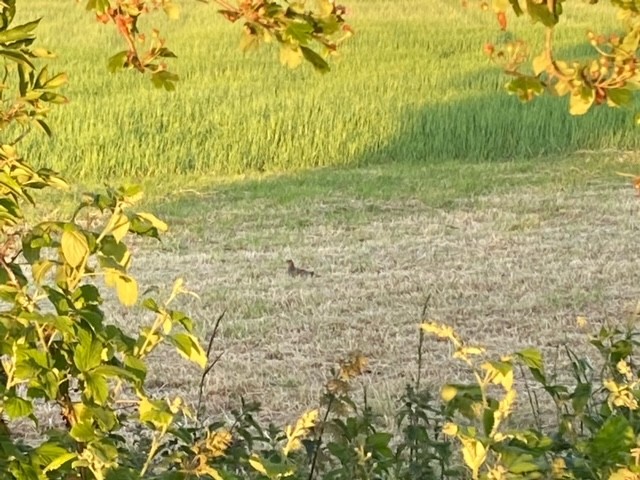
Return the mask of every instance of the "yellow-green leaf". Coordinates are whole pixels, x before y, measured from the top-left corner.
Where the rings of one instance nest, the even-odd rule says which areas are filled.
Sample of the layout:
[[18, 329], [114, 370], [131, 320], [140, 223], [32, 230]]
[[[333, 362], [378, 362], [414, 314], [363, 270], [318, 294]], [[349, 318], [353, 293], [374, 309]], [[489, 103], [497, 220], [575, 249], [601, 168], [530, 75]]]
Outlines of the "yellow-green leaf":
[[58, 88], [64, 85], [68, 82], [68, 75], [65, 73], [60, 73], [51, 78], [45, 83], [44, 87], [49, 89], [54, 88]]
[[202, 368], [206, 367], [207, 357], [205, 352], [195, 336], [185, 333], [178, 333], [167, 337], [176, 347], [178, 351], [182, 356], [198, 365]]
[[47, 184], [55, 188], [57, 188], [63, 190], [69, 190], [70, 187], [68, 183], [63, 179], [57, 176], [53, 175], [47, 179]]
[[55, 54], [48, 50], [44, 48], [35, 48], [31, 50], [31, 54], [36, 57], [41, 58], [56, 58]]
[[83, 234], [75, 230], [65, 230], [62, 235], [61, 242], [61, 247], [63, 255], [67, 263], [74, 268], [77, 268], [84, 264], [89, 254], [89, 249], [87, 241]]
[[536, 76], [546, 71], [546, 70], [549, 65], [549, 58], [545, 52], [544, 52], [534, 58], [532, 62], [533, 71]]
[[478, 478], [478, 473], [481, 467], [484, 463], [486, 459], [487, 453], [486, 449], [481, 442], [473, 438], [461, 437], [460, 439], [463, 446], [462, 452], [464, 461], [468, 467], [473, 471], [473, 478]]
[[632, 91], [628, 89], [620, 88], [616, 88], [607, 90], [607, 102], [608, 106], [613, 107], [627, 106], [632, 103], [634, 97]]
[[458, 390], [455, 386], [451, 385], [446, 385], [442, 388], [441, 393], [441, 398], [442, 398], [444, 402], [448, 402], [452, 400], [457, 394]]
[[45, 276], [49, 271], [53, 268], [54, 264], [53, 262], [47, 259], [43, 259], [33, 264], [32, 269], [34, 281], [38, 284], [42, 284]]
[[582, 115], [588, 112], [595, 100], [595, 92], [592, 88], [586, 87], [582, 87], [572, 92], [570, 98], [570, 106], [569, 110], [570, 114], [575, 115]]
[[104, 270], [105, 280], [105, 282], [107, 286], [112, 288], [116, 287], [118, 278], [121, 274], [120, 272], [114, 269], [109, 268]]
[[168, 226], [166, 223], [159, 219], [154, 215], [150, 213], [143, 212], [136, 215], [141, 218], [148, 222], [160, 232], [165, 232], [168, 230]]
[[51, 471], [57, 470], [59, 468], [64, 464], [71, 460], [77, 458], [78, 454], [76, 453], [64, 453], [53, 460], [49, 463], [43, 471], [45, 474]]
[[334, 6], [332, 2], [328, 0], [317, 0], [318, 8], [319, 13], [321, 17], [326, 17], [332, 14]]
[[180, 6], [174, 3], [168, 3], [163, 6], [164, 11], [168, 18], [172, 20], [176, 20], [179, 18], [180, 14]]
[[249, 464], [257, 471], [263, 475], [268, 476], [267, 471], [266, 469], [262, 463], [261, 459], [255, 454], [253, 454], [249, 460]]
[[138, 296], [138, 286], [136, 281], [132, 278], [126, 275], [119, 274], [115, 279], [117, 295], [121, 303], [126, 306], [132, 306], [136, 303]]
[[140, 420], [144, 422], [148, 422], [154, 425], [158, 429], [165, 429], [169, 427], [173, 421], [174, 415], [169, 410], [169, 406], [166, 401], [158, 400], [151, 400], [147, 398], [142, 398], [139, 404], [139, 412]]
[[125, 237], [128, 232], [130, 224], [128, 217], [124, 213], [120, 212], [114, 212], [107, 225], [105, 229], [104, 235], [112, 234], [115, 240], [119, 243]]
[[490, 3], [492, 3], [493, 10], [496, 12], [506, 12], [510, 5], [508, 0], [494, 0]]
[[282, 64], [292, 69], [297, 68], [302, 63], [303, 59], [303, 54], [299, 46], [292, 46], [287, 44], [283, 44], [280, 50], [280, 60]]
[[185, 292], [184, 285], [184, 280], [181, 278], [179, 278], [175, 280], [170, 297], [169, 298], [169, 302], [179, 295]]

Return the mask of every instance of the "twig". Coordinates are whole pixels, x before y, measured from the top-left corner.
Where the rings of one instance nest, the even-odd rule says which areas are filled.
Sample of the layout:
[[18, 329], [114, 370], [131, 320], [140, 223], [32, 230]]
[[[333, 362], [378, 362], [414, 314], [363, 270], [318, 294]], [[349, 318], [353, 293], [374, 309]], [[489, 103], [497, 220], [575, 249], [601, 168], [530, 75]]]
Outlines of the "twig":
[[[416, 391], [418, 391], [420, 387], [423, 358], [424, 331], [420, 327], [419, 334], [418, 357], [417, 371], [416, 384]], [[426, 299], [423, 306], [421, 316], [421, 321], [425, 321], [428, 305], [431, 299], [431, 294], [429, 294]]]
[[526, 374], [522, 365], [519, 365], [520, 371], [523, 378], [530, 406], [536, 422], [536, 425], [539, 431], [542, 431], [542, 428], [539, 416], [539, 409], [537, 409], [533, 402], [533, 396], [532, 398], [533, 393], [529, 385]]
[[[202, 407], [202, 403], [204, 387], [204, 383], [207, 376], [220, 359], [224, 353], [223, 351], [205, 367], [200, 380], [199, 386], [198, 403], [196, 411], [197, 416], [199, 419]], [[227, 310], [224, 310], [216, 320], [213, 331], [210, 337], [206, 353], [206, 357], [209, 361], [214, 339], [215, 339], [221, 322]]]
[[328, 419], [335, 397], [331, 396], [327, 405], [327, 408], [321, 424], [316, 443], [312, 461], [309, 475], [307, 480], [312, 480], [315, 472], [315, 469], [324, 432], [325, 425]]

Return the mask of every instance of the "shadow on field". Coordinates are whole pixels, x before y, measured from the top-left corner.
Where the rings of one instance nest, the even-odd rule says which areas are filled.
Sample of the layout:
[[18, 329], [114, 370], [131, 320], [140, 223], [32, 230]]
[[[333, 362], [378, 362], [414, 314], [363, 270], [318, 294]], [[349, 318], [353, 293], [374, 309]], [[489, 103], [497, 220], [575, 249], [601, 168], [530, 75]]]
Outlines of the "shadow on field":
[[[494, 69], [486, 69], [452, 79], [452, 86], [461, 99], [416, 99], [416, 103], [427, 103], [421, 107], [406, 107], [396, 126], [394, 135], [369, 144], [349, 164], [268, 175], [246, 173], [241, 182], [200, 175], [190, 177], [183, 182], [202, 192], [215, 192], [216, 201], [254, 208], [257, 199], [265, 207], [299, 203], [302, 197], [309, 202], [323, 202], [329, 198], [361, 198], [385, 200], [403, 198], [416, 198], [433, 206], [446, 205], [457, 199], [517, 187], [514, 174], [529, 186], [535, 174], [547, 169], [547, 175], [539, 181], [549, 183], [549, 176], [566, 176], [568, 167], [557, 166], [558, 161], [580, 151], [640, 150], [640, 136], [633, 122], [633, 111], [596, 106], [585, 116], [571, 116], [568, 111], [568, 98], [541, 97], [525, 104], [507, 93], [501, 85], [507, 80]], [[210, 193], [205, 193], [201, 200], [188, 195], [179, 195], [171, 200], [163, 197], [160, 203], [164, 212], [178, 217], [209, 209]], [[509, 177], [509, 181], [498, 188], [496, 184], [501, 175]], [[355, 138], [359, 132], [355, 128], [347, 134]]]
[[[524, 104], [501, 89], [500, 91], [457, 101], [445, 101], [436, 99], [429, 105], [420, 109], [408, 109], [396, 136], [363, 153], [358, 163], [407, 162], [429, 163], [434, 161], [453, 160], [479, 161], [521, 159], [548, 155], [567, 154], [582, 150], [632, 150], [640, 148], [640, 136], [634, 124], [632, 111], [597, 106], [586, 116], [571, 116], [568, 112], [568, 98], [537, 98], [532, 102]], [[460, 81], [460, 87], [468, 89], [471, 96], [477, 89], [472, 78]]]

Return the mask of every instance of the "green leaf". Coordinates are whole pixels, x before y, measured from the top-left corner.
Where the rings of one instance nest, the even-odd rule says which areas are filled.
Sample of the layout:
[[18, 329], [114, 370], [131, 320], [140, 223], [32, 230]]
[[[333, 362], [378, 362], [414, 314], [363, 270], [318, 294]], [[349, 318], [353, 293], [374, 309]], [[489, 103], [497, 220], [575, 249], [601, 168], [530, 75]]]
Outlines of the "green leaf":
[[100, 341], [94, 338], [90, 338], [88, 334], [81, 336], [81, 343], [76, 347], [73, 358], [74, 363], [80, 372], [86, 372], [98, 366], [102, 363], [101, 355], [104, 347]]
[[[509, 472], [520, 475], [521, 474], [540, 471], [540, 466], [532, 462], [533, 458], [530, 454], [521, 454], [515, 461], [509, 465]], [[531, 477], [523, 477], [526, 478], [533, 478]]]
[[285, 38], [292, 39], [296, 42], [300, 44], [305, 44], [309, 42], [312, 38], [313, 26], [306, 22], [292, 21], [285, 30]]
[[616, 415], [608, 417], [598, 432], [593, 436], [592, 441], [587, 444], [588, 450], [593, 462], [595, 468], [605, 465], [625, 464], [627, 453], [635, 444], [635, 438], [633, 429], [626, 418], [621, 415]]
[[153, 424], [158, 429], [168, 428], [171, 424], [173, 420], [174, 415], [170, 412], [169, 407], [166, 402], [158, 400], [154, 401], [145, 398], [140, 401], [139, 408], [139, 414], [141, 422], [147, 422]]
[[32, 69], [36, 68], [27, 56], [17, 51], [4, 49], [0, 49], [0, 55], [26, 68]]
[[48, 91], [41, 94], [40, 97], [41, 100], [47, 102], [57, 104], [63, 104], [68, 103], [68, 99], [64, 96], [56, 93], [48, 92]]
[[614, 107], [619, 107], [626, 106], [632, 103], [634, 97], [632, 92], [629, 89], [619, 88], [607, 90], [607, 102], [609, 106]]
[[180, 323], [189, 333], [193, 330], [193, 320], [184, 313], [177, 310], [175, 310], [170, 312], [171, 319], [174, 323], [176, 322]]
[[160, 308], [157, 303], [153, 298], [146, 298], [143, 302], [142, 304], [144, 308], [153, 312], [158, 313], [160, 312]]
[[[40, 70], [35, 80], [35, 87], [38, 88], [42, 88], [49, 78], [48, 71], [48, 67], [46, 66]], [[24, 95], [24, 93], [21, 94]]]
[[382, 449], [388, 446], [392, 438], [392, 434], [384, 432], [377, 432], [366, 437], [366, 445], [371, 448], [376, 449]]
[[118, 189], [119, 194], [126, 200], [130, 203], [135, 203], [142, 199], [143, 195], [143, 190], [141, 185], [137, 184], [130, 184], [122, 186]]
[[36, 119], [35, 121], [36, 123], [48, 137], [52, 137], [53, 135], [52, 131], [48, 125], [44, 120], [40, 119]]
[[326, 73], [330, 71], [330, 68], [328, 64], [321, 56], [311, 49], [304, 46], [300, 46], [301, 50], [305, 59], [312, 64], [315, 69], [321, 73]]
[[572, 405], [574, 410], [577, 414], [581, 414], [583, 412], [591, 397], [592, 387], [590, 383], [578, 383], [575, 388], [571, 396]]
[[116, 241], [115, 237], [111, 236], [106, 236], [101, 240], [99, 249], [102, 254], [113, 259], [116, 262], [109, 262], [104, 265], [100, 264], [104, 267], [107, 266], [120, 270], [128, 265], [131, 256], [126, 245], [124, 243]]
[[83, 266], [90, 252], [86, 237], [80, 232], [76, 230], [65, 229], [61, 238], [61, 247], [64, 258], [70, 266], [76, 269]]
[[31, 415], [33, 412], [33, 406], [31, 402], [16, 396], [10, 396], [4, 400], [3, 404], [4, 410], [11, 419], [19, 418]]
[[93, 10], [97, 13], [104, 13], [110, 6], [109, 0], [88, 0], [86, 8], [89, 11]]
[[164, 88], [165, 90], [170, 92], [175, 90], [176, 87], [175, 84], [179, 79], [178, 75], [171, 73], [165, 70], [161, 70], [152, 74], [151, 79], [153, 85], [157, 88]]
[[109, 395], [109, 391], [107, 379], [103, 375], [98, 372], [93, 371], [83, 373], [85, 385], [85, 389], [84, 393], [90, 398], [94, 400], [99, 405], [103, 405], [108, 399]]
[[144, 382], [147, 372], [147, 368], [146, 363], [142, 360], [136, 357], [129, 355], [127, 355], [124, 360], [124, 364], [128, 371], [130, 371], [139, 381]]
[[6, 30], [0, 32], [0, 43], [4, 44], [12, 42], [29, 38], [34, 38], [33, 32], [37, 27], [41, 20], [40, 19]]
[[249, 463], [254, 469], [270, 479], [276, 479], [285, 478], [293, 475], [295, 471], [293, 467], [285, 463], [278, 463], [267, 460], [255, 454], [253, 454], [248, 461]]
[[12, 462], [4, 464], [9, 466], [7, 469], [9, 473], [8, 478], [14, 479], [25, 480], [41, 480], [42, 477], [33, 466], [23, 462], [12, 461]]
[[540, 80], [536, 77], [531, 77], [523, 76], [515, 79], [508, 83], [506, 87], [509, 93], [517, 95], [522, 102], [527, 102], [540, 95], [544, 92], [544, 87]]
[[139, 383], [140, 377], [138, 373], [131, 370], [113, 365], [102, 365], [92, 370], [91, 373], [106, 377], [112, 377], [119, 378], [125, 380], [130, 380], [135, 383]]
[[60, 384], [60, 380], [56, 374], [51, 370], [46, 372], [44, 376], [41, 375], [39, 379], [40, 386], [43, 392], [47, 399], [52, 400], [56, 399], [58, 395], [59, 391]]
[[207, 360], [206, 354], [201, 346], [195, 336], [185, 333], [177, 333], [167, 337], [170, 342], [174, 344], [181, 355], [203, 368], [206, 366]]
[[89, 284], [85, 284], [80, 287], [74, 291], [72, 297], [74, 301], [75, 306], [78, 308], [88, 305], [98, 305], [102, 303], [102, 300], [99, 289], [94, 285]]
[[[122, 51], [109, 58], [107, 66], [109, 72], [114, 73], [124, 68], [124, 65], [126, 61], [128, 53], [127, 51]], [[108, 6], [108, 1], [107, 4]]]
[[519, 0], [509, 0], [510, 3], [514, 12], [517, 16], [521, 16], [524, 13], [520, 5]]
[[558, 21], [558, 17], [555, 12], [550, 11], [547, 6], [547, 2], [539, 2], [536, 0], [526, 0], [527, 8], [527, 12], [534, 22], [540, 22], [544, 25], [548, 27], [553, 27]]
[[544, 374], [544, 364], [542, 355], [539, 350], [532, 348], [528, 348], [520, 351], [516, 352], [516, 356], [527, 366], [535, 379], [542, 384], [546, 384], [546, 378]]
[[78, 454], [76, 453], [71, 453], [67, 452], [59, 456], [52, 460], [48, 463], [43, 471], [43, 473], [51, 472], [60, 468], [61, 466], [70, 461], [77, 458]]
[[74, 424], [69, 433], [71, 437], [75, 440], [79, 442], [87, 443], [95, 440], [99, 438], [97, 432], [90, 421], [85, 421]]
[[41, 462], [47, 464], [51, 462], [60, 456], [67, 454], [68, 452], [65, 448], [60, 445], [56, 443], [51, 442], [47, 442], [38, 446], [34, 451], [35, 454]]

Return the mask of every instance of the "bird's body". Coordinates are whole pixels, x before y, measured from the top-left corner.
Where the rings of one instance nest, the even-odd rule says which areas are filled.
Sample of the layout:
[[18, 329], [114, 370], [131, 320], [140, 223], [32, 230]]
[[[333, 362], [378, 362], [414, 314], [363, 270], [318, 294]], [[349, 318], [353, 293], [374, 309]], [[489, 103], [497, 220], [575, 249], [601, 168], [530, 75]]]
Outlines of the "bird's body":
[[315, 273], [312, 271], [303, 269], [296, 267], [292, 260], [287, 260], [288, 268], [287, 272], [290, 276], [295, 277], [299, 276], [302, 277], [315, 277]]

